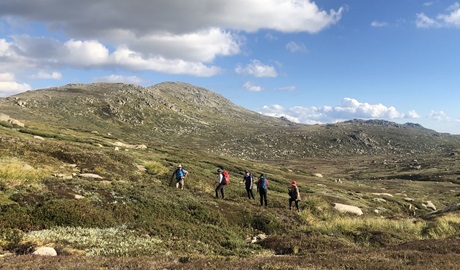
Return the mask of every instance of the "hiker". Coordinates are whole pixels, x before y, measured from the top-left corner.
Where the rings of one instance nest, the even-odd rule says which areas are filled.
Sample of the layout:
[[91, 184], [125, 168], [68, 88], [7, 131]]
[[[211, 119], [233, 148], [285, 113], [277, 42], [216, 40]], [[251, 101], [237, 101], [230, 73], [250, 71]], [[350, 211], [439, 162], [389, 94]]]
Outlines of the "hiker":
[[262, 207], [265, 203], [265, 206], [267, 206], [267, 197], [268, 181], [264, 174], [261, 174], [258, 180], [257, 185], [257, 191], [259, 192], [260, 198], [260, 204]]
[[221, 168], [219, 168], [217, 169], [218, 175], [216, 182], [216, 186], [215, 191], [216, 199], [220, 198], [219, 197], [218, 194], [220, 190], [220, 192], [223, 200], [224, 198], [224, 192], [225, 180], [223, 174], [222, 175], [223, 169]]
[[292, 208], [292, 202], [295, 202], [295, 207], [296, 205], [297, 212], [300, 212], [299, 206], [299, 202], [301, 199], [299, 189], [297, 185], [296, 181], [293, 181], [288, 189], [288, 193], [290, 197], [289, 200], [289, 210], [293, 209]]
[[184, 181], [185, 177], [187, 177], [189, 173], [186, 170], [182, 169], [182, 165], [180, 163], [177, 167], [177, 168], [173, 173], [171, 178], [171, 182], [175, 176], [176, 182], [176, 188], [184, 189]]
[[247, 193], [249, 199], [255, 199], [253, 193], [252, 188], [253, 190], [253, 178], [252, 174], [248, 171], [245, 171], [245, 174], [243, 178], [243, 181], [245, 184], [246, 189]]

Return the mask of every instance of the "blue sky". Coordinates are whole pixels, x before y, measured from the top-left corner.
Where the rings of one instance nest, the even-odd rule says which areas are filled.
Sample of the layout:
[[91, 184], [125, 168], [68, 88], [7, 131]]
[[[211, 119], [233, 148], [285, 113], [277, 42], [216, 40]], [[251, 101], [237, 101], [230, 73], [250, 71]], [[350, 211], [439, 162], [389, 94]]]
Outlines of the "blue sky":
[[183, 81], [217, 92], [238, 105], [271, 116], [284, 116], [293, 121], [310, 124], [332, 123], [352, 119], [382, 119], [399, 123], [414, 122], [440, 132], [460, 134], [460, 1], [438, 0], [343, 0], [339, 1], [279, 0], [131, 0], [17, 0], [13, 1], [0, 1], [0, 98], [26, 91], [71, 83], [122, 82], [148, 86], [167, 81]]

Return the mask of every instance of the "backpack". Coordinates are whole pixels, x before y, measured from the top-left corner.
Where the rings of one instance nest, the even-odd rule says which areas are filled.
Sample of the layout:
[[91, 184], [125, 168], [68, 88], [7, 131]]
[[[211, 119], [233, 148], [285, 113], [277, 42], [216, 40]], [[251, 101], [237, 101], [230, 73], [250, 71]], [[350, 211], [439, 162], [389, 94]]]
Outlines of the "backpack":
[[268, 182], [266, 178], [264, 177], [263, 177], [259, 179], [258, 186], [259, 189], [267, 189], [267, 186]]
[[296, 188], [291, 186], [288, 190], [288, 192], [289, 196], [293, 199], [297, 199], [297, 192]]
[[229, 172], [225, 170], [223, 171], [222, 172], [222, 177], [223, 175], [222, 184], [224, 185], [228, 185], [230, 180]]

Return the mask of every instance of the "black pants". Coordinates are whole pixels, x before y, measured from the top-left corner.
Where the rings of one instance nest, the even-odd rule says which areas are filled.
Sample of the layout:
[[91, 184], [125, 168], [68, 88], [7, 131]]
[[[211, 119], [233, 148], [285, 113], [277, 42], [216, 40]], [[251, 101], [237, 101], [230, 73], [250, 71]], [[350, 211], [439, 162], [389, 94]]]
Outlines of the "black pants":
[[289, 209], [293, 208], [292, 207], [292, 202], [295, 202], [296, 209], [299, 210], [299, 201], [295, 199], [289, 198]]
[[260, 204], [262, 207], [265, 203], [265, 206], [267, 206], [267, 190], [265, 189], [259, 189], [260, 200]]
[[253, 198], [251, 199], [255, 199], [253, 193], [251, 186], [246, 185], [246, 189], [249, 200], [250, 199]]
[[222, 184], [218, 184], [215, 190], [216, 198], [218, 198], [218, 196], [219, 190], [220, 190], [222, 198], [224, 198], [224, 186], [226, 186]]

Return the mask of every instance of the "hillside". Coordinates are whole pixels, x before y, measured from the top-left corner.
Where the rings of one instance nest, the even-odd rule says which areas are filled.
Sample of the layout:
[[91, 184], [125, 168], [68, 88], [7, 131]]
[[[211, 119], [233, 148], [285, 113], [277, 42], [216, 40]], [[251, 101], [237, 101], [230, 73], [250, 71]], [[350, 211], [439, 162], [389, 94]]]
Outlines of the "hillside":
[[237, 106], [214, 92], [185, 83], [162, 83], [146, 88], [140, 86], [121, 84], [97, 83], [86, 85], [71, 85], [28, 92], [0, 100], [1, 111], [12, 118], [24, 122], [27, 127], [50, 130], [54, 133], [71, 134], [68, 130], [80, 133], [96, 133], [103, 137], [108, 137], [135, 144], [166, 144], [193, 149], [198, 148], [213, 153], [224, 153], [242, 158], [261, 159], [276, 159], [355, 155], [357, 154], [398, 155], [408, 153], [415, 155], [429, 152], [444, 153], [455, 151], [460, 138], [429, 130], [417, 125], [409, 124], [402, 125], [383, 121], [351, 121], [330, 125], [307, 126], [293, 123], [281, 118], [275, 118], [264, 116]]
[[[87, 85], [71, 85], [27, 92], [0, 100], [0, 266], [4, 269], [178, 269], [456, 269], [460, 252], [459, 179], [460, 165], [458, 157], [460, 146], [459, 137], [428, 130], [416, 124], [399, 124], [378, 120], [367, 121], [355, 120], [337, 124], [308, 126], [264, 116], [237, 106], [223, 97], [208, 90], [184, 83], [163, 83], [146, 88], [133, 85], [99, 83]], [[264, 172], [269, 180], [269, 206], [260, 208], [258, 198], [249, 200], [241, 180], [245, 169], [257, 176]], [[224, 200], [214, 198], [214, 184], [218, 165], [230, 171], [231, 181]], [[292, 179], [297, 181], [302, 195], [301, 212], [289, 211], [287, 189]], [[184, 190], [176, 190], [169, 178], [178, 163], [191, 173]], [[59, 255], [55, 258], [32, 256], [32, 252], [42, 246], [54, 247]], [[359, 208], [361, 215], [338, 211], [340, 204]]]

